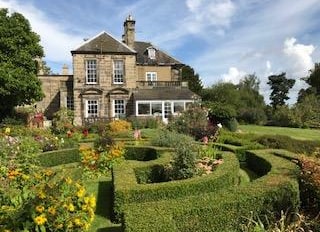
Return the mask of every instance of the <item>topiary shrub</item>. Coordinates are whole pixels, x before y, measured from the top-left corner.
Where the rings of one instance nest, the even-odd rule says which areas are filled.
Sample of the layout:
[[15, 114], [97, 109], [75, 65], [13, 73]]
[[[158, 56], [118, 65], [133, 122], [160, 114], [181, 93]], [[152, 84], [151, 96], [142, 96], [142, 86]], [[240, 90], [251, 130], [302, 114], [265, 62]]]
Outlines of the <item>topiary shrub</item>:
[[311, 154], [317, 151], [317, 150], [320, 146], [320, 141], [300, 140], [294, 139], [288, 136], [278, 135], [265, 135], [256, 139], [255, 141], [269, 148], [280, 149], [284, 149], [297, 153]]

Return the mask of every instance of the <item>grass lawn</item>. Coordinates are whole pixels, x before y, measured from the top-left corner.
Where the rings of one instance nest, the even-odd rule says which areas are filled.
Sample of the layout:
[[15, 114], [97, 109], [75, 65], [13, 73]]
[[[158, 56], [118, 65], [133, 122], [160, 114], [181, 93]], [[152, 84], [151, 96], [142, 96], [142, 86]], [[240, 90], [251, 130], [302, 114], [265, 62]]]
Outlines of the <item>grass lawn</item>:
[[320, 140], [320, 130], [312, 129], [289, 128], [285, 127], [275, 127], [267, 126], [247, 125], [239, 125], [238, 128], [241, 132], [246, 133], [259, 134], [257, 135], [271, 134], [284, 135], [289, 136], [296, 139], [305, 140]]
[[107, 174], [109, 175], [97, 179], [86, 182], [85, 185], [88, 192], [94, 194], [97, 200], [97, 204], [96, 208], [95, 217], [89, 231], [92, 232], [121, 232], [121, 224], [114, 224], [111, 222], [112, 200], [112, 180], [111, 173]]

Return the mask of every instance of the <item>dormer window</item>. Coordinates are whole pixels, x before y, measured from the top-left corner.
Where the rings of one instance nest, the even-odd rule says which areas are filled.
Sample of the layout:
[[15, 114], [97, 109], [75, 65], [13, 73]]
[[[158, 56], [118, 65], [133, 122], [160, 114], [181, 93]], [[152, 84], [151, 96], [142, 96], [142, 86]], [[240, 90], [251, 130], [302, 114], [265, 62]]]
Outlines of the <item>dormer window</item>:
[[151, 47], [150, 47], [147, 49], [148, 53], [148, 58], [150, 59], [154, 59], [152, 60], [156, 59], [156, 52], [155, 48]]

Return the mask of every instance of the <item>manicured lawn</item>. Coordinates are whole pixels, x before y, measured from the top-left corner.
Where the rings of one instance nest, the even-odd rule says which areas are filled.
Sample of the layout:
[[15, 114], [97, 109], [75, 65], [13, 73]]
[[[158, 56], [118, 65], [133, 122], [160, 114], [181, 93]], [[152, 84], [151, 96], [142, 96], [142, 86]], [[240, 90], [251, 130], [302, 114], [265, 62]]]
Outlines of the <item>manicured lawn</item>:
[[105, 176], [98, 179], [92, 180], [85, 183], [88, 192], [94, 194], [97, 200], [97, 205], [94, 220], [90, 228], [90, 232], [121, 232], [121, 224], [114, 224], [111, 222], [112, 198], [112, 178], [110, 173]]
[[238, 129], [242, 132], [245, 133], [251, 133], [261, 135], [268, 134], [268, 135], [272, 134], [283, 135], [289, 136], [296, 139], [307, 140], [320, 140], [320, 130], [312, 129], [289, 128], [283, 127], [260, 126], [254, 125], [239, 125]]

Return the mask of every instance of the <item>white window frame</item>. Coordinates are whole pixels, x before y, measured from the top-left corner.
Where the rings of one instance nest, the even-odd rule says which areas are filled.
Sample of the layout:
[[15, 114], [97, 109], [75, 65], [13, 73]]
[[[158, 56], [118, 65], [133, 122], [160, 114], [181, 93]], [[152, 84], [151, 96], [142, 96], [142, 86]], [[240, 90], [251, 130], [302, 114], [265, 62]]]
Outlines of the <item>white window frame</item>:
[[152, 60], [156, 59], [156, 52], [155, 48], [151, 47], [147, 49], [148, 53], [148, 54], [149, 59], [153, 59]]
[[86, 84], [96, 84], [98, 83], [97, 68], [97, 60], [93, 59], [90, 59], [85, 61], [86, 79]]
[[[85, 105], [86, 106], [85, 109], [86, 110], [85, 113], [85, 117], [88, 118], [92, 118], [99, 117], [99, 101], [96, 99], [88, 99], [90, 100], [86, 100]], [[96, 112], [97, 113], [93, 112], [89, 112], [89, 110], [93, 111], [94, 109]], [[91, 106], [95, 106], [96, 110]], [[90, 108], [92, 109], [89, 109]]]
[[[124, 71], [125, 71], [124, 68], [124, 60], [113, 60], [113, 84], [123, 84], [124, 82], [124, 77], [125, 79], [124, 74], [125, 74]], [[121, 64], [120, 66], [118, 65]]]
[[157, 72], [146, 72], [146, 81], [150, 82], [157, 81]]
[[[117, 99], [113, 100], [113, 117], [118, 118], [122, 117], [120, 116], [125, 116], [126, 114], [126, 101], [123, 99]], [[122, 112], [119, 112], [121, 113], [115, 111], [119, 109], [117, 109], [120, 104], [124, 105], [122, 106], [123, 108]], [[122, 103], [119, 102], [122, 101]]]
[[[165, 104], [166, 102], [170, 102], [172, 104], [170, 105], [171, 113], [174, 115], [178, 115], [178, 112], [174, 112], [174, 103], [180, 102], [183, 103], [183, 112], [184, 110], [185, 112], [187, 103], [192, 103], [195, 101], [189, 100], [153, 100], [147, 101], [149, 100], [145, 100], [141, 101], [136, 101], [135, 105], [136, 109], [136, 116], [154, 116], [152, 113], [152, 104], [161, 104], [162, 106], [161, 112], [161, 116], [164, 120], [165, 116], [165, 113], [164, 115], [165, 109]], [[150, 107], [149, 114], [139, 114], [139, 104], [143, 103], [141, 104], [146, 103], [150, 104]]]

